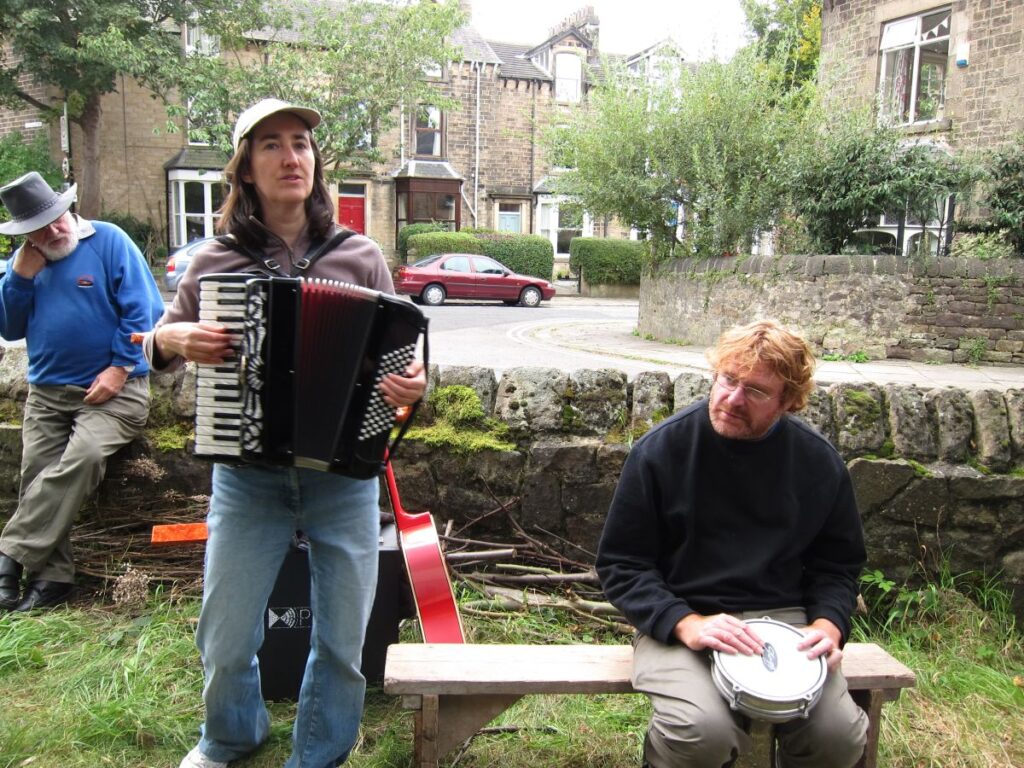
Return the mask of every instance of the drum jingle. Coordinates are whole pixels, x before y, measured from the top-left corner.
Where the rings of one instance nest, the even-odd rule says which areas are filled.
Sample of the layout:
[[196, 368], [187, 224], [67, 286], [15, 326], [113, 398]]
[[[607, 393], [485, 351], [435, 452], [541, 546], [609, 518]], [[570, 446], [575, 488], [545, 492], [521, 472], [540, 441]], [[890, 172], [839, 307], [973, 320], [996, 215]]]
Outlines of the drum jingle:
[[788, 624], [765, 617], [746, 622], [760, 637], [765, 644], [762, 655], [728, 654], [714, 651], [712, 657], [712, 677], [717, 688], [733, 710], [738, 711], [754, 719], [776, 723], [807, 716], [820, 697], [827, 673], [827, 667], [823, 657], [808, 659], [805, 650], [797, 650], [796, 646], [804, 636], [799, 630]]

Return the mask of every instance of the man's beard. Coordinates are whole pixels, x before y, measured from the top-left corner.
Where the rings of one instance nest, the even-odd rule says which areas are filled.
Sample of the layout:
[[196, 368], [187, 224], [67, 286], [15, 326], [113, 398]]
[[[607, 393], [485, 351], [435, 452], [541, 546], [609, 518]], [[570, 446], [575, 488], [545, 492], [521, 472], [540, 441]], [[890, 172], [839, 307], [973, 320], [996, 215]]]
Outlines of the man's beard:
[[68, 233], [63, 238], [64, 242], [58, 246], [54, 246], [34, 244], [37, 249], [41, 252], [48, 261], [55, 262], [64, 259], [76, 249], [79, 242], [79, 235], [76, 227], [72, 227]]

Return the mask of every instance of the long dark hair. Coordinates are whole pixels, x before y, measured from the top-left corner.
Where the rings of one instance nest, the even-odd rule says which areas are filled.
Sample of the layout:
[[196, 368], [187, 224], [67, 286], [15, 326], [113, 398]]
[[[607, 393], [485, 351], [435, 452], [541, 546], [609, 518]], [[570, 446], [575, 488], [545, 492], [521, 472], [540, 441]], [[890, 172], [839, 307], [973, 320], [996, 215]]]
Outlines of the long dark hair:
[[[253, 223], [252, 218], [263, 221], [259, 198], [255, 186], [242, 178], [251, 171], [250, 148], [250, 137], [246, 136], [240, 142], [237, 150], [224, 168], [224, 172], [230, 190], [220, 209], [220, 218], [216, 226], [217, 233], [234, 235], [240, 244], [252, 248], [261, 248], [266, 245], [266, 230]], [[319, 148], [310, 131], [310, 142], [315, 160], [312, 192], [305, 202], [310, 238], [312, 242], [326, 239], [334, 229], [333, 207], [323, 171], [323, 160]]]

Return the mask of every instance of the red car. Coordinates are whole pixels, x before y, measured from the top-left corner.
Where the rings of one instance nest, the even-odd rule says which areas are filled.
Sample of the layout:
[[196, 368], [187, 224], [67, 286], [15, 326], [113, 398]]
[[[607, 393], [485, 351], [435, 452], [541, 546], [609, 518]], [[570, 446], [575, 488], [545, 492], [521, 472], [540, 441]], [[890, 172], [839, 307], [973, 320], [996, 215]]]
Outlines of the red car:
[[519, 304], [528, 307], [535, 307], [555, 294], [555, 287], [547, 280], [515, 273], [497, 261], [482, 255], [451, 253], [430, 256], [411, 265], [399, 267], [395, 275], [395, 286], [397, 293], [411, 295], [414, 301], [433, 306], [441, 305], [447, 299], [489, 299], [500, 300], [509, 305]]

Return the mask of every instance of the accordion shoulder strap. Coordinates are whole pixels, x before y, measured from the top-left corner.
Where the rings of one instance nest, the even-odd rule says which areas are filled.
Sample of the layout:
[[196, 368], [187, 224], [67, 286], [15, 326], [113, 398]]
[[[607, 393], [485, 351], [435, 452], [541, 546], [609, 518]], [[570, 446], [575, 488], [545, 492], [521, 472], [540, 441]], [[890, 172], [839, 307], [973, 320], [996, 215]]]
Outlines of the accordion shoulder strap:
[[317, 260], [356, 233], [347, 229], [340, 229], [326, 240], [311, 244], [310, 248], [304, 256], [293, 264], [291, 274], [286, 274], [277, 260], [272, 257], [255, 253], [238, 242], [234, 235], [223, 235], [216, 237], [217, 241], [226, 247], [230, 248], [246, 256], [255, 262], [265, 274], [272, 276], [289, 277], [295, 277], [300, 275], [310, 268]]

